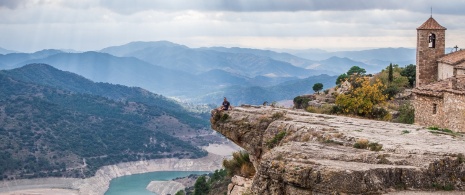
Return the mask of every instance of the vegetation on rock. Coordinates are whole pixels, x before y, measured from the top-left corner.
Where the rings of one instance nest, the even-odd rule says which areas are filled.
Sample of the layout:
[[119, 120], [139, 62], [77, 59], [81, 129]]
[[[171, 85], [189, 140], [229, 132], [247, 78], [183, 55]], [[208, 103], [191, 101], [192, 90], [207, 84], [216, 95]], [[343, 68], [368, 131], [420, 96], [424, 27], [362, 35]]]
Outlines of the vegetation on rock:
[[255, 173], [255, 169], [253, 165], [250, 160], [249, 155], [247, 152], [243, 151], [238, 151], [240, 152], [234, 152], [233, 154], [233, 158], [230, 160], [225, 159], [223, 162], [223, 166], [224, 166], [229, 176], [238, 175], [239, 175], [243, 177], [250, 177], [254, 175]]

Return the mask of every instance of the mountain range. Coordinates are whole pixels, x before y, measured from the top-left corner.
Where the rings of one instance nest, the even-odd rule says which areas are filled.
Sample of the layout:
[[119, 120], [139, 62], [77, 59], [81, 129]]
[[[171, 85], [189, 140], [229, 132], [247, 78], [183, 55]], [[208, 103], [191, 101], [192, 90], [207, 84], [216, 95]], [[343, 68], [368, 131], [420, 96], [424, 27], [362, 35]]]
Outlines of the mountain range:
[[[0, 175], [7, 178], [29, 178], [54, 176], [85, 177], [93, 175], [99, 167], [120, 162], [169, 157], [186, 158], [194, 158], [205, 156], [206, 152], [196, 147], [212, 143], [216, 138], [207, 131], [209, 115], [189, 112], [172, 100], [140, 88], [104, 83], [96, 83], [76, 74], [59, 70], [44, 64], [31, 64], [17, 69], [0, 71], [0, 147]], [[204, 137], [197, 136], [204, 133]]]
[[[272, 93], [273, 89], [280, 89], [289, 96], [301, 95], [292, 92], [311, 92], [311, 86], [316, 82], [325, 83], [324, 88], [335, 86], [333, 76], [346, 72], [351, 67], [356, 65], [366, 69], [368, 73], [378, 72], [389, 64], [387, 60], [408, 60], [412, 56], [409, 49], [399, 48], [391, 48], [353, 52], [327, 52], [319, 50], [293, 55], [289, 53], [255, 49], [215, 47], [193, 48], [165, 41], [157, 42], [132, 42], [124, 45], [105, 48], [97, 52], [69, 53], [58, 50], [45, 50], [29, 54], [23, 53], [12, 53], [0, 56], [0, 69], [11, 69], [34, 63], [45, 63], [62, 70], [73, 72], [93, 81], [141, 87], [153, 92], [197, 103], [217, 103], [222, 100], [223, 95], [228, 96], [234, 104], [245, 103], [252, 104], [282, 100], [276, 95]], [[290, 81], [307, 83], [296, 90], [291, 86], [279, 88], [282, 83]], [[260, 98], [251, 96], [255, 90], [263, 90]], [[314, 59], [308, 59], [303, 57], [312, 57], [313, 54]], [[329, 75], [328, 77], [318, 76], [323, 74]], [[330, 56], [323, 60], [323, 56]], [[248, 90], [250, 93], [242, 94]]]

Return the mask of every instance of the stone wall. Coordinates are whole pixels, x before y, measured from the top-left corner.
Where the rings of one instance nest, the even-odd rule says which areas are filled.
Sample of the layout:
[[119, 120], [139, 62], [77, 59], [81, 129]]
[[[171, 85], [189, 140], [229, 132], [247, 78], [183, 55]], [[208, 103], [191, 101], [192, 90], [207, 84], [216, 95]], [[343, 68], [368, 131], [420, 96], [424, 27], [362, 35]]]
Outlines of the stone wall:
[[[444, 102], [442, 97], [430, 96], [426, 95], [416, 94], [415, 96], [415, 100], [413, 104], [415, 109], [415, 123], [420, 125], [429, 127], [434, 126], [442, 128], [446, 128], [446, 126], [443, 121], [444, 121]], [[434, 104], [436, 104], [436, 114], [434, 114]]]
[[465, 95], [461, 95], [448, 92], [447, 92], [445, 93], [444, 94], [444, 104], [445, 106], [444, 111], [445, 115], [444, 120], [445, 118], [445, 127], [454, 131], [463, 132], [465, 132]]
[[[432, 127], [433, 126], [452, 130], [458, 132], [465, 132], [465, 95], [444, 91], [442, 97], [433, 96], [427, 95], [416, 94], [414, 103], [415, 113], [415, 123], [421, 125], [428, 127]], [[436, 114], [433, 113], [434, 105], [436, 103]]]
[[452, 77], [454, 74], [454, 66], [447, 64], [443, 63], [439, 63], [438, 66], [438, 80], [444, 80], [444, 79]]

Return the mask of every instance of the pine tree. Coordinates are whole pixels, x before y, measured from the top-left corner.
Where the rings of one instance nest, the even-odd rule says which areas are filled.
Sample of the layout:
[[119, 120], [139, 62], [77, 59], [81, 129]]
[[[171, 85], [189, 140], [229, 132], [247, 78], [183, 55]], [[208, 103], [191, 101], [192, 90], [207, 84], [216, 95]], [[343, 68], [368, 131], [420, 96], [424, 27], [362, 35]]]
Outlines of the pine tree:
[[392, 63], [390, 63], [388, 71], [389, 71], [388, 73], [388, 77], [389, 85], [393, 80], [393, 67]]

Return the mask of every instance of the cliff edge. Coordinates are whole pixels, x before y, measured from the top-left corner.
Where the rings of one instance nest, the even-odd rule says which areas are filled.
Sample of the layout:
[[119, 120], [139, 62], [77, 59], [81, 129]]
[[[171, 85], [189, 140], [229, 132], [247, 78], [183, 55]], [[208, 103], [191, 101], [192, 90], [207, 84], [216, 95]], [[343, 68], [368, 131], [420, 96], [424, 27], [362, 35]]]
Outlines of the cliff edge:
[[253, 194], [382, 194], [399, 191], [430, 191], [453, 190], [465, 193], [465, 139], [463, 135], [440, 130], [432, 130], [419, 126], [328, 115], [308, 113], [303, 111], [267, 107], [242, 106], [230, 111], [212, 111], [211, 127], [249, 152], [257, 172], [253, 179], [253, 183], [251, 189]]

